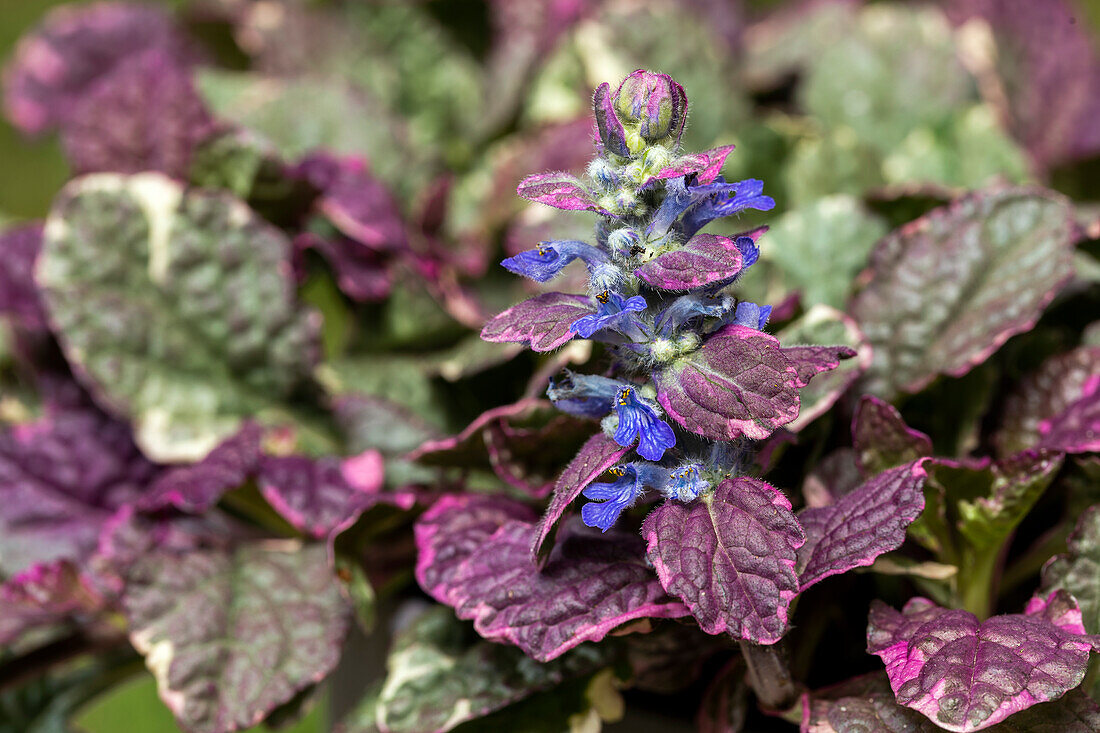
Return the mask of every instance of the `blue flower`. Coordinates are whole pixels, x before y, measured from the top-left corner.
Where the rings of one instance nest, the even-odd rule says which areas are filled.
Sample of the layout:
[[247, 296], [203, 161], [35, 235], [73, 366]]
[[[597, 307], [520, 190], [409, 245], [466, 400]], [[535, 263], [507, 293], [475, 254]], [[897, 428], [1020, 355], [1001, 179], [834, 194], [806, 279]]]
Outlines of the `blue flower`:
[[742, 272], [756, 262], [759, 258], [760, 251], [753, 238], [748, 236], [740, 236], [735, 240], [735, 244], [742, 256]]
[[685, 324], [696, 318], [703, 317], [723, 317], [733, 306], [733, 298], [727, 295], [705, 292], [697, 292], [678, 297], [656, 318], [656, 326], [659, 333], [666, 336], [679, 329]]
[[746, 301], [741, 301], [737, 306], [732, 319], [728, 319], [727, 322], [737, 325], [745, 326], [759, 330], [762, 330], [766, 324], [772, 310], [772, 306], [768, 305], [760, 306], [754, 303]]
[[556, 240], [540, 242], [536, 249], [525, 251], [503, 260], [500, 264], [510, 271], [540, 282], [545, 282], [557, 276], [569, 263], [578, 258], [582, 259], [591, 270], [594, 266], [608, 262], [609, 258], [605, 253], [593, 246], [576, 240]]
[[674, 446], [676, 442], [675, 435], [669, 425], [659, 418], [656, 409], [640, 398], [633, 386], [626, 386], [619, 390], [615, 403], [615, 408], [619, 421], [613, 438], [621, 446], [631, 446], [637, 438], [637, 453], [647, 459], [654, 461], [660, 460], [666, 450]]
[[669, 474], [669, 479], [661, 489], [662, 493], [669, 499], [685, 502], [693, 501], [701, 493], [709, 488], [710, 484], [701, 475], [701, 466], [697, 464], [685, 464], [676, 469]]
[[571, 324], [570, 328], [583, 338], [590, 338], [593, 334], [602, 329], [611, 327], [617, 330], [625, 330], [638, 325], [637, 319], [629, 316], [630, 313], [646, 310], [647, 304], [643, 297], [637, 295], [626, 300], [619, 294], [612, 291], [604, 291], [597, 295], [598, 309], [596, 313], [584, 316], [578, 319]]
[[559, 410], [580, 417], [601, 418], [609, 413], [617, 393], [625, 385], [621, 381], [594, 375], [579, 375], [565, 369], [557, 378], [551, 377], [549, 386], [546, 393], [549, 398]]
[[613, 525], [624, 510], [632, 505], [643, 492], [645, 486], [654, 486], [661, 483], [662, 474], [667, 470], [641, 461], [612, 467], [609, 472], [616, 479], [609, 483], [593, 483], [582, 492], [583, 496], [594, 501], [585, 504], [581, 509], [582, 520], [587, 526], [600, 528], [604, 533]]
[[728, 184], [720, 175], [713, 183], [695, 185], [696, 175], [668, 180], [666, 184], [666, 196], [647, 228], [647, 234], [652, 236], [666, 234], [680, 219], [676, 229], [686, 241], [711, 221], [735, 214], [745, 209], [750, 208], [767, 211], [774, 207], [774, 199], [763, 194], [763, 181], [750, 179]]

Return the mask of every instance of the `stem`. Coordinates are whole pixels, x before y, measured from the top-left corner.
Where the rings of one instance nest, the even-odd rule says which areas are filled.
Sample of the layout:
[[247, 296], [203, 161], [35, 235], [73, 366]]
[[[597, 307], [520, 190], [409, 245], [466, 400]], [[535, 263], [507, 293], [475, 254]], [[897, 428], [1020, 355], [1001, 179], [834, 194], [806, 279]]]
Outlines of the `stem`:
[[971, 548], [963, 553], [964, 560], [958, 574], [959, 600], [962, 607], [974, 614], [981, 620], [988, 618], [992, 611], [994, 595], [994, 587], [999, 558], [1001, 554], [1001, 547], [995, 545], [989, 548], [979, 549]]
[[740, 647], [747, 666], [750, 683], [754, 690], [761, 705], [770, 710], [783, 711], [790, 709], [798, 702], [800, 690], [793, 682], [784, 652], [779, 645], [761, 645], [741, 640]]

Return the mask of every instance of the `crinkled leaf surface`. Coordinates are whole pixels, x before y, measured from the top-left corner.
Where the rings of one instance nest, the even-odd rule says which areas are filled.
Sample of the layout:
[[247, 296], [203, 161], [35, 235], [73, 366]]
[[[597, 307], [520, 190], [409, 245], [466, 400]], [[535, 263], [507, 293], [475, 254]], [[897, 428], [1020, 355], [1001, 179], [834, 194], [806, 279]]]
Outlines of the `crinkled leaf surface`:
[[199, 733], [227, 733], [252, 726], [304, 688], [323, 679], [335, 665], [348, 624], [347, 606], [330, 571], [324, 547], [272, 542], [245, 546], [232, 552], [148, 553], [130, 570], [123, 600], [134, 646], [146, 657], [146, 664], [156, 677], [161, 697], [185, 729]]
[[[1052, 481], [1063, 463], [1063, 455], [1052, 452], [1029, 452], [1021, 453], [983, 469], [974, 469], [967, 471], [987, 489], [982, 496], [971, 499], [963, 499], [958, 502], [958, 529], [973, 547], [990, 547], [1000, 544], [1020, 523]], [[950, 483], [945, 483], [950, 492]]]
[[566, 526], [541, 571], [529, 551], [538, 529], [535, 525], [520, 521], [508, 521], [458, 566], [449, 583], [437, 592], [451, 604], [460, 618], [474, 620], [475, 628], [485, 639], [511, 642], [539, 661], [551, 660], [585, 641], [598, 641], [620, 625], [641, 618], [674, 618], [688, 615], [685, 606], [668, 596], [645, 562], [643, 543], [634, 534], [612, 531], [602, 534], [576, 522]]
[[1087, 399], [1091, 380], [1095, 381], [1095, 375], [1100, 374], [1100, 346], [1087, 345], [1046, 360], [1036, 371], [1025, 378], [1005, 401], [1001, 426], [997, 436], [998, 447], [1003, 455], [1037, 447], [1047, 439], [1042, 426], [1047, 426], [1047, 433], [1076, 402]]
[[100, 596], [81, 575], [76, 565], [67, 560], [59, 560], [44, 564], [36, 565], [0, 584], [0, 644], [10, 644], [23, 633], [35, 627], [59, 623], [71, 615], [91, 613], [100, 608], [103, 602]]
[[1044, 593], [1059, 589], [1069, 592], [1079, 603], [1085, 628], [1091, 635], [1100, 632], [1100, 506], [1092, 506], [1081, 515], [1074, 531], [1067, 540], [1068, 553], [1051, 558], [1042, 569], [1042, 589]]
[[859, 468], [864, 475], [873, 475], [890, 468], [932, 455], [933, 448], [931, 440], [927, 435], [906, 425], [899, 411], [894, 406], [871, 395], [864, 395], [858, 405], [852, 423], [852, 436]]
[[854, 277], [865, 266], [868, 255], [876, 241], [888, 232], [888, 227], [880, 218], [872, 214], [853, 196], [838, 194], [817, 199], [797, 209], [784, 213], [771, 225], [767, 246], [762, 252], [762, 257], [776, 263], [787, 276], [786, 283], [798, 290], [805, 305], [824, 304], [840, 308], [847, 300]]
[[506, 342], [529, 343], [532, 350], [539, 352], [552, 350], [572, 339], [577, 334], [569, 327], [579, 318], [595, 311], [591, 299], [585, 296], [552, 292], [542, 294], [521, 302], [504, 311], [491, 319], [482, 330], [481, 337], [489, 342]]
[[659, 255], [636, 270], [635, 274], [652, 287], [667, 290], [687, 290], [733, 278], [740, 272], [742, 265], [742, 255], [732, 238], [713, 234], [697, 234], [678, 248]]
[[831, 307], [819, 304], [812, 307], [800, 318], [786, 327], [777, 334], [783, 353], [795, 367], [799, 377], [800, 395], [799, 415], [785, 427], [789, 430], [797, 432], [821, 415], [825, 414], [870, 365], [872, 358], [871, 347], [855, 322], [845, 314]]
[[199, 143], [214, 131], [214, 123], [192, 84], [190, 72], [168, 50], [152, 49], [126, 60], [89, 87], [62, 130], [62, 142], [68, 159], [77, 173], [109, 171], [132, 173], [151, 170], [161, 171], [176, 178], [185, 179], [189, 171], [192, 152]]
[[551, 534], [568, 507], [582, 492], [585, 488], [618, 462], [631, 449], [622, 447], [611, 438], [601, 432], [594, 435], [585, 443], [563, 471], [556, 481], [551, 499], [546, 511], [538, 523], [538, 531], [531, 549], [531, 554], [536, 557], [540, 555], [545, 541]]
[[102, 2], [84, 6], [64, 6], [51, 12], [36, 31], [21, 40], [4, 78], [5, 108], [8, 117], [17, 128], [29, 134], [40, 133], [71, 120], [81, 99], [87, 94], [91, 85], [107, 73], [146, 49], [160, 49], [178, 62], [190, 61], [194, 55], [186, 40], [164, 8], [145, 4], [121, 2]]
[[30, 224], [8, 230], [0, 234], [0, 315], [10, 316], [16, 324], [32, 330], [46, 329], [46, 320], [33, 276], [34, 264], [42, 245], [42, 225]]
[[1025, 614], [997, 615], [983, 622], [967, 611], [943, 609], [924, 598], [911, 599], [901, 613], [876, 600], [871, 607], [868, 631], [868, 651], [882, 657], [898, 702], [921, 712], [940, 727], [952, 731], [979, 731], [1035, 704], [1056, 699], [1083, 681], [1092, 644], [1080, 625], [1080, 613], [1073, 598], [1061, 591], [1045, 599], [1034, 598]]
[[116, 509], [137, 499], [159, 470], [142, 456], [135, 446], [128, 427], [85, 405], [52, 408], [36, 422], [17, 425], [0, 432], [0, 574], [15, 574], [35, 564], [64, 559], [82, 564], [96, 547], [102, 527]]
[[237, 430], [245, 416], [273, 420], [285, 410], [281, 401], [308, 378], [315, 356], [316, 316], [297, 307], [290, 272], [290, 243], [283, 233], [263, 221], [239, 201], [224, 193], [184, 190], [183, 186], [158, 174], [120, 175], [94, 174], [70, 183], [56, 199], [46, 226], [45, 244], [36, 271], [47, 309], [68, 358], [102, 404], [134, 421], [138, 444], [154, 460], [199, 460], [224, 438]]
[[805, 531], [806, 541], [798, 551], [799, 576], [802, 590], [829, 576], [845, 572], [856, 567], [871, 565], [878, 556], [900, 547], [906, 536], [906, 529], [925, 508], [923, 489], [927, 474], [920, 460], [880, 472], [829, 506], [805, 509], [798, 516]]
[[970, 194], [900, 228], [880, 241], [871, 256], [871, 282], [853, 299], [850, 311], [870, 341], [875, 353], [866, 388], [878, 395], [919, 391], [940, 373], [959, 377], [984, 360], [1012, 335], [1029, 329], [1072, 272], [1070, 212], [1062, 196], [1042, 189], [998, 188]]
[[795, 368], [782, 352], [775, 337], [745, 326], [732, 325], [724, 328], [708, 338], [700, 349], [656, 372], [657, 399], [670, 417], [687, 429], [710, 439], [726, 441], [743, 437], [763, 440], [776, 428], [796, 419], [799, 408], [798, 376]]
[[503, 524], [511, 520], [532, 521], [535, 516], [534, 510], [525, 504], [503, 496], [473, 495], [450, 495], [439, 498], [415, 523], [415, 534], [418, 552], [415, 577], [424, 591], [442, 603], [451, 603], [449, 594], [465, 560], [479, 551], [483, 545]]
[[[380, 693], [373, 722], [389, 733], [443, 733], [469, 720], [474, 720], [532, 694], [594, 670], [606, 662], [606, 651], [591, 645], [585, 645], [549, 663], [538, 663], [516, 648], [478, 639], [466, 623], [457, 620], [449, 609], [435, 607], [425, 612], [396, 638], [387, 661], [388, 675]], [[360, 730], [352, 725], [349, 730]]]
[[[852, 679], [831, 688], [805, 696], [803, 700], [803, 730], [809, 733], [853, 733], [857, 731], [873, 731], [877, 733], [934, 733], [943, 730], [916, 711], [896, 703], [887, 677], [879, 672]], [[987, 729], [991, 733], [1090, 733], [1100, 727], [1100, 706], [1079, 690], [1072, 690], [1058, 700], [1033, 706]]]
[[776, 488], [756, 479], [741, 477], [724, 481], [712, 492], [689, 504], [667, 501], [648, 515], [641, 529], [647, 544], [647, 554], [666, 590], [684, 601], [704, 632], [715, 634], [726, 632], [735, 637], [769, 645], [778, 641], [786, 631], [789, 605], [800, 589], [796, 569], [796, 551], [807, 538], [791, 509], [791, 503]]

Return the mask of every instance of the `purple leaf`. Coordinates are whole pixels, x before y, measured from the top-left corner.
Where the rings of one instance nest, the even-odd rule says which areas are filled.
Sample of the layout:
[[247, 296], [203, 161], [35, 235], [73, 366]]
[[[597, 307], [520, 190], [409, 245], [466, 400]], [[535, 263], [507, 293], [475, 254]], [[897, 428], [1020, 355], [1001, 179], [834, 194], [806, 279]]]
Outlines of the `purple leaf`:
[[829, 506], [804, 510], [798, 515], [806, 534], [806, 542], [797, 552], [801, 591], [825, 578], [858, 567], [871, 565], [878, 556], [900, 547], [906, 538], [906, 529], [922, 512], [925, 504], [923, 490], [927, 473], [920, 460], [880, 472]]
[[524, 199], [567, 210], [588, 210], [606, 213], [596, 203], [591, 193], [575, 175], [559, 172], [550, 172], [527, 176], [517, 187], [517, 194]]
[[152, 170], [160, 171], [179, 179], [187, 179], [193, 150], [215, 130], [214, 122], [192, 84], [190, 71], [169, 52], [152, 48], [120, 64], [89, 87], [75, 107], [73, 116], [63, 124], [62, 141], [66, 154], [76, 173], [107, 171], [130, 173]]
[[907, 426], [898, 410], [893, 406], [871, 395], [864, 395], [860, 401], [852, 421], [852, 436], [859, 468], [865, 476], [871, 476], [890, 468], [932, 455], [933, 448], [931, 439], [923, 433]]
[[[800, 407], [798, 416], [786, 426], [787, 431], [798, 432], [818, 417], [826, 413], [871, 364], [872, 352], [866, 338], [853, 319], [841, 312], [824, 304], [817, 304], [809, 309], [803, 316], [777, 334], [780, 344], [789, 344], [781, 350], [797, 369], [800, 388]], [[793, 344], [807, 344], [799, 347]]]
[[383, 480], [383, 461], [380, 452], [368, 450], [357, 456], [345, 459], [329, 456], [316, 459], [304, 456], [265, 457], [262, 462], [258, 482], [261, 493], [273, 508], [294, 527], [316, 538], [334, 537], [351, 526], [365, 510], [381, 502], [398, 500], [409, 508], [406, 494], [400, 497], [382, 492]]
[[1060, 414], [1039, 424], [1040, 439], [1039, 449], [1053, 449], [1070, 453], [1093, 452], [1100, 451], [1100, 373], [1092, 375], [1082, 391], [1082, 396]]
[[591, 300], [585, 296], [560, 293], [544, 293], [519, 303], [492, 318], [481, 331], [481, 336], [484, 340], [497, 343], [504, 342], [528, 343], [535, 352], [550, 351], [564, 344], [576, 335], [570, 326], [580, 317], [592, 314], [595, 310]]
[[1011, 336], [1032, 328], [1045, 307], [1072, 275], [1071, 213], [1064, 197], [1043, 189], [995, 188], [963, 196], [947, 207], [939, 208], [884, 237], [872, 252], [869, 284], [853, 299], [850, 311], [875, 349], [867, 391], [883, 396], [899, 391], [917, 392], [940, 374], [960, 376], [985, 360]]
[[127, 425], [111, 420], [90, 406], [51, 407], [39, 421], [16, 425], [0, 433], [0, 574], [16, 573], [36, 564], [67, 558], [81, 565], [95, 548], [103, 525], [117, 508], [136, 499], [159, 470], [139, 454]]
[[35, 331], [42, 331], [48, 327], [33, 275], [36, 258], [42, 246], [42, 224], [36, 223], [13, 228], [0, 234], [0, 315], [11, 316], [16, 325]]
[[764, 439], [776, 428], [790, 422], [797, 416], [799, 408], [798, 377], [795, 367], [784, 355], [776, 338], [752, 328], [732, 324], [709, 337], [699, 350], [674, 362], [654, 375], [658, 391], [657, 399], [668, 414], [686, 429], [713, 440], [730, 441], [741, 437]]
[[646, 188], [656, 181], [671, 178], [696, 174], [696, 182], [700, 184], [708, 184], [714, 182], [721, 170], [727, 157], [734, 149], [735, 145], [728, 145], [706, 151], [684, 155], [677, 158], [655, 175], [648, 178], [643, 182], [641, 188]]
[[[896, 704], [887, 676], [878, 672], [851, 679], [828, 689], [803, 696], [803, 717], [802, 730], [808, 733], [847, 733], [851, 731], [873, 731], [877, 733], [936, 733], [943, 730], [916, 711]], [[1079, 690], [1072, 690], [1058, 700], [1033, 706], [988, 729], [992, 733], [1091, 733], [1100, 728], [1100, 706]]]
[[1100, 346], [1087, 345], [1046, 360], [1036, 371], [1025, 378], [1005, 401], [1002, 422], [996, 441], [1001, 454], [1006, 456], [1026, 449], [1038, 447], [1067, 448], [1048, 444], [1060, 439], [1071, 448], [1075, 442], [1088, 443], [1088, 435], [1079, 435], [1075, 441], [1072, 433], [1064, 434], [1053, 429], [1060, 424], [1071, 429], [1075, 415], [1084, 415], [1088, 405], [1097, 401], [1096, 375], [1100, 373]]
[[94, 613], [102, 607], [103, 601], [99, 594], [85, 579], [74, 564], [66, 559], [35, 565], [0, 584], [0, 644], [9, 645], [27, 631], [37, 627], [60, 623], [72, 615]]
[[164, 8], [139, 3], [103, 2], [85, 6], [66, 6], [53, 10], [33, 33], [21, 39], [4, 77], [6, 115], [15, 127], [28, 134], [39, 134], [73, 119], [80, 101], [96, 81], [123, 63], [133, 63], [136, 55], [147, 49], [159, 49], [180, 64], [194, 61], [194, 53]]
[[796, 572], [796, 551], [805, 541], [806, 537], [792, 511], [790, 502], [776, 488], [753, 478], [740, 477], [722, 482], [713, 492], [690, 504], [667, 501], [648, 515], [641, 529], [648, 546], [647, 553], [666, 591], [684, 601], [704, 632], [714, 634], [729, 632], [732, 636], [764, 644], [776, 643], [786, 631], [789, 607], [799, 588]]
[[858, 487], [862, 482], [864, 477], [858, 465], [855, 451], [851, 448], [841, 447], [828, 454], [809, 471], [803, 483], [802, 490], [808, 507], [824, 507], [835, 503], [843, 496]]
[[1097, 155], [1100, 147], [1100, 58], [1074, 4], [1063, 0], [1050, 0], [1039, 5], [1022, 0], [964, 0], [943, 5], [952, 21], [960, 23], [975, 17], [984, 18], [992, 28], [996, 47], [993, 56], [996, 66], [985, 72], [999, 75], [997, 86], [1000, 92], [990, 100], [1002, 108], [1015, 136], [1025, 144], [1041, 167]]
[[535, 519], [535, 512], [529, 506], [503, 496], [469, 495], [448, 495], [440, 498], [415, 522], [415, 534], [417, 549], [416, 578], [422, 589], [438, 601], [453, 605], [450, 595], [463, 562], [472, 555], [479, 553], [485, 542], [506, 522], [514, 520], [529, 522]]
[[213, 507], [225, 493], [241, 486], [257, 472], [263, 454], [261, 444], [263, 430], [258, 424], [248, 422], [238, 433], [224, 441], [203, 459], [195, 464], [173, 468], [159, 476], [139, 503], [139, 507], [146, 511], [154, 511], [170, 506], [189, 513], [202, 513]]
[[712, 234], [697, 234], [677, 249], [660, 255], [635, 270], [635, 274], [652, 287], [667, 290], [688, 290], [735, 277], [742, 269], [742, 255], [732, 238]]
[[581, 494], [584, 489], [601, 475], [621, 460], [630, 448], [621, 446], [611, 438], [602, 433], [597, 433], [588, 439], [564, 470], [555, 483], [554, 492], [546, 511], [538, 523], [538, 530], [530, 550], [531, 557], [537, 558], [542, 552], [543, 544], [552, 532], [568, 506]]
[[329, 567], [323, 546], [302, 547], [296, 542], [268, 542], [244, 546], [234, 551], [198, 551], [179, 554], [155, 550], [143, 556], [129, 571], [123, 601], [133, 645], [146, 657], [146, 665], [157, 679], [160, 696], [184, 729], [197, 733], [228, 733], [258, 724], [274, 708], [292, 699], [299, 691], [322, 680], [336, 665], [349, 623], [348, 609]]
[[922, 598], [913, 598], [900, 613], [877, 600], [872, 604], [868, 629], [868, 651], [882, 658], [898, 702], [919, 711], [943, 729], [964, 732], [984, 729], [1031, 705], [1056, 699], [1082, 682], [1087, 669], [1092, 640], [1083, 634], [1076, 602], [1067, 594], [1059, 590], [1046, 599], [1033, 598], [1024, 614], [1001, 615], [982, 621], [968, 611], [943, 609]]
[[528, 552], [538, 531], [536, 525], [510, 520], [460, 565], [449, 587], [441, 592], [462, 619], [474, 620], [475, 629], [486, 639], [512, 642], [536, 660], [546, 662], [585, 641], [599, 641], [617, 627], [639, 618], [677, 618], [688, 614], [684, 605], [669, 598], [645, 562], [642, 543], [635, 535], [617, 532], [598, 533], [574, 522], [565, 529], [541, 572]]
[[303, 232], [295, 237], [293, 241], [296, 253], [311, 249], [318, 253], [327, 261], [335, 276], [337, 285], [346, 296], [358, 302], [376, 302], [386, 299], [392, 291], [393, 278], [388, 261], [384, 256], [358, 241], [345, 236], [323, 237], [313, 232]]
[[340, 158], [324, 153], [317, 153], [303, 159], [290, 171], [290, 175], [302, 178], [321, 192], [314, 206], [345, 236], [367, 247], [381, 251], [397, 250], [406, 246], [406, 230], [401, 207], [388, 189], [368, 172], [363, 161], [350, 157]]

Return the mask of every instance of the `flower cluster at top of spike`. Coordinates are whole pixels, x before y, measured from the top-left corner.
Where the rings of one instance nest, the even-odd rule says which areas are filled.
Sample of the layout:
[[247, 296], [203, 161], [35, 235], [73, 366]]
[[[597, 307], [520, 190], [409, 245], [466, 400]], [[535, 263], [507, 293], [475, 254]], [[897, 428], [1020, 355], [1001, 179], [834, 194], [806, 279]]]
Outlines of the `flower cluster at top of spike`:
[[[614, 467], [612, 482], [591, 484], [582, 494], [592, 502], [582, 508], [582, 521], [605, 531], [649, 488], [672, 500], [690, 501], [709, 490], [716, 478], [732, 469], [731, 460], [716, 466], [717, 451], [696, 435], [678, 429], [660, 403], [652, 374], [704, 346], [708, 336], [730, 325], [762, 330], [772, 309], [736, 299], [729, 291], [742, 272], [757, 260], [760, 229], [731, 237], [699, 233], [710, 222], [748, 209], [769, 210], [775, 205], [759, 180], [727, 182], [719, 173], [733, 145], [687, 155], [679, 149], [689, 107], [683, 88], [667, 75], [637, 69], [613, 91], [606, 82], [595, 90], [593, 101], [598, 136], [597, 155], [588, 167], [586, 180], [556, 172], [529, 176], [517, 188], [522, 197], [563, 209], [597, 212], [595, 244], [578, 241], [547, 241], [501, 262], [506, 269], [539, 282], [550, 281], [575, 259], [583, 262], [589, 273], [588, 297], [564, 295], [514, 315], [558, 325], [563, 336], [538, 346], [523, 324], [510, 322], [493, 340], [531, 341], [533, 349], [547, 350], [575, 336], [606, 343], [615, 362], [609, 377], [566, 372], [551, 380], [547, 394], [558, 408], [573, 415], [602, 419], [604, 432], [623, 447], [632, 447], [641, 459]], [[563, 304], [572, 310], [565, 315], [553, 310]]]

